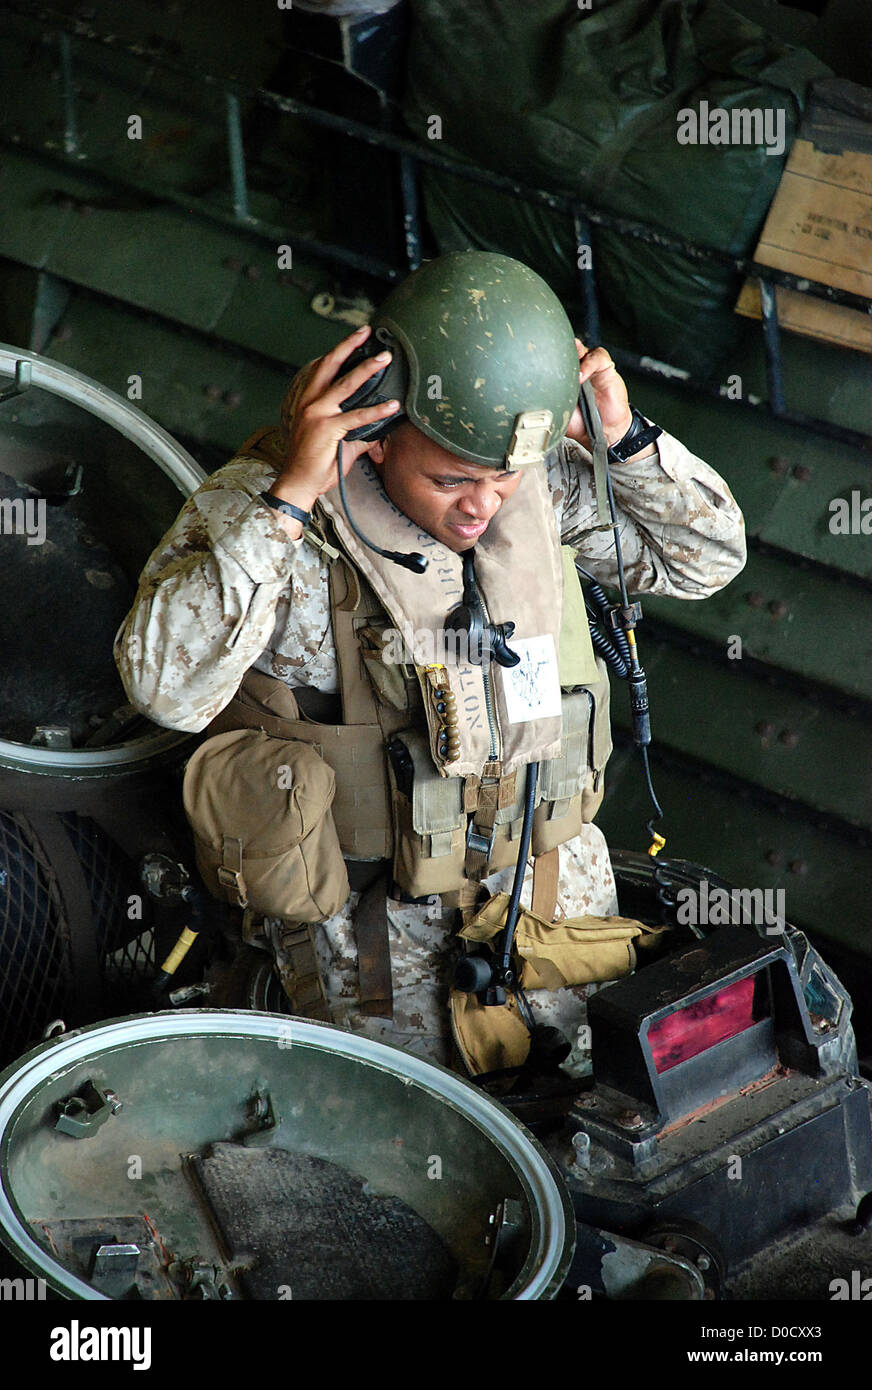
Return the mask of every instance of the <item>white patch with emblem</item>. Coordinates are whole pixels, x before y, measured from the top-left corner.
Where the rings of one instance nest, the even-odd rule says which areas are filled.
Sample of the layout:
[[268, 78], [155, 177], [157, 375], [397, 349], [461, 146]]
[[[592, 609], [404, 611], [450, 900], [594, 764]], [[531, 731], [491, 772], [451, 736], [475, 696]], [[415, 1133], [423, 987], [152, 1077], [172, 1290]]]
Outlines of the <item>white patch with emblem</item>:
[[509, 647], [521, 657], [520, 664], [511, 668], [501, 667], [504, 694], [509, 722], [514, 724], [542, 718], [558, 717], [561, 713], [561, 696], [556, 649], [552, 634], [519, 640], [509, 639]]

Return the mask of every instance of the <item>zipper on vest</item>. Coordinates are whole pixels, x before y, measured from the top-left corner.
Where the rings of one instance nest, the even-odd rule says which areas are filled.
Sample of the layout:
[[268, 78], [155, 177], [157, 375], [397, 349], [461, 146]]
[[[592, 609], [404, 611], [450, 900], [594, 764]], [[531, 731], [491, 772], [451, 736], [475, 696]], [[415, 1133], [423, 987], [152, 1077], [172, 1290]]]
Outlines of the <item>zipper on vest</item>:
[[486, 711], [490, 733], [491, 743], [489, 755], [489, 761], [497, 761], [501, 755], [500, 738], [493, 698], [493, 691], [491, 679], [489, 673], [483, 669], [483, 680]]
[[[490, 642], [480, 656], [485, 708], [489, 731], [490, 745], [488, 761], [495, 762], [501, 758], [501, 737], [497, 718], [493, 684], [489, 669], [490, 657]], [[485, 602], [475, 578], [474, 561], [474, 552], [470, 550], [463, 553], [461, 560], [463, 575], [463, 601], [479, 620], [486, 630], [490, 625], [490, 618]], [[470, 652], [470, 664], [478, 664], [473, 661]]]

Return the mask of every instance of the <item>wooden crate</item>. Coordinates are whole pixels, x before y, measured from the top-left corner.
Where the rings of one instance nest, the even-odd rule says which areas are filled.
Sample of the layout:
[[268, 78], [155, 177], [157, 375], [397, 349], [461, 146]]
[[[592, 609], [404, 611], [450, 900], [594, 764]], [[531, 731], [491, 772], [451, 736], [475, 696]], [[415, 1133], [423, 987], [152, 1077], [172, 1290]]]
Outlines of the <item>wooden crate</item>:
[[[808, 139], [796, 139], [754, 255], [759, 263], [872, 298], [872, 154], [847, 149], [838, 153], [824, 151]], [[841, 346], [872, 352], [872, 315], [788, 289], [775, 290], [780, 327]], [[748, 317], [761, 318], [759, 283], [751, 279], [744, 284], [735, 311]]]

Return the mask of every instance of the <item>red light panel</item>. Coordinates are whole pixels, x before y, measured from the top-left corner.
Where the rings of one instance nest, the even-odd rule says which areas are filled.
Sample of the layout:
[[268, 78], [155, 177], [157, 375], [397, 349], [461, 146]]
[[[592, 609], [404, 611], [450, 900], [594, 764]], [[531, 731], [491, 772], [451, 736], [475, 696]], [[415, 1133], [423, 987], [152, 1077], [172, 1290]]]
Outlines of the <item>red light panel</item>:
[[700, 1001], [688, 1005], [661, 1020], [649, 1029], [648, 1040], [656, 1070], [660, 1074], [752, 1026], [755, 1021], [753, 1010], [755, 976], [751, 975]]

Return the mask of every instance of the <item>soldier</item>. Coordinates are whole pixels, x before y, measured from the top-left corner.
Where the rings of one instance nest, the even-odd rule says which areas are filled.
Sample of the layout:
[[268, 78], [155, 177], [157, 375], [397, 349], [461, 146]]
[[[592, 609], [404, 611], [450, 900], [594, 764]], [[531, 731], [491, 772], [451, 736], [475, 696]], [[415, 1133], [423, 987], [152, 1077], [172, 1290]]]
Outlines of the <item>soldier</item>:
[[[320, 1014], [303, 989], [315, 949], [332, 1021], [445, 1062], [449, 1055], [447, 994], [457, 908], [467, 914], [513, 880], [529, 768], [540, 766], [524, 902], [547, 924], [586, 915], [612, 919], [618, 904], [604, 836], [593, 824], [610, 747], [607, 673], [592, 649], [571, 556], [607, 585], [617, 582], [613, 536], [598, 527], [590, 448], [577, 401], [580, 382], [591, 382], [609, 448], [628, 589], [698, 599], [718, 591], [740, 571], [745, 559], [743, 520], [726, 484], [712, 469], [630, 407], [625, 385], [605, 348], [585, 349], [548, 285], [521, 263], [490, 253], [466, 252], [429, 261], [389, 296], [371, 329], [361, 328], [296, 376], [282, 405], [280, 427], [260, 431], [193, 495], [145, 567], [134, 605], [116, 640], [116, 659], [131, 702], [160, 725], [213, 735], [190, 760], [185, 803], [197, 836], [199, 863], [212, 890], [263, 912], [295, 1010]], [[528, 992], [531, 1013], [575, 1032], [585, 986]], [[470, 1071], [487, 1070], [473, 1046], [475, 999], [452, 996], [453, 1033]], [[274, 862], [263, 826], [295, 825], [294, 845]], [[464, 649], [454, 617], [466, 611], [480, 650]], [[361, 346], [383, 349], [346, 367]], [[337, 446], [348, 497], [338, 495]], [[416, 573], [410, 551], [429, 561]]]

